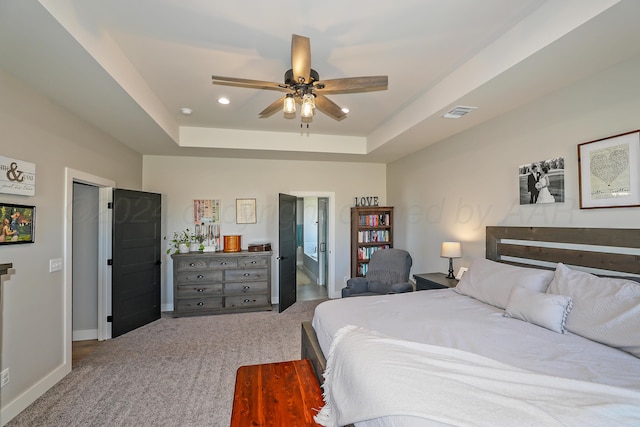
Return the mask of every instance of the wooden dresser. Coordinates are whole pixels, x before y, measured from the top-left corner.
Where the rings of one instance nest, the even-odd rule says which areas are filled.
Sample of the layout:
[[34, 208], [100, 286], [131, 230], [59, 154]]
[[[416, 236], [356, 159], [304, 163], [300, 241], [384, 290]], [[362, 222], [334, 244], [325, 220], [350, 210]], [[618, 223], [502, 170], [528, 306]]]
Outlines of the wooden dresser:
[[223, 252], [176, 254], [172, 255], [173, 263], [173, 286], [174, 316], [184, 316], [268, 310], [272, 310], [271, 299], [271, 251], [255, 252], [242, 251], [230, 253]]

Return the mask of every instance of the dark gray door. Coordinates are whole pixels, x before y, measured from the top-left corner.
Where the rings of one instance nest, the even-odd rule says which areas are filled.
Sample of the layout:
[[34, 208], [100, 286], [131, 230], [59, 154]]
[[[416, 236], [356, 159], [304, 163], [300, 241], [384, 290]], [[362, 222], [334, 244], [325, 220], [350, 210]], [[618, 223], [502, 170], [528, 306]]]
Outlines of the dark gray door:
[[113, 193], [112, 298], [112, 338], [116, 337], [160, 318], [160, 292], [161, 210], [161, 194], [150, 193], [128, 190], [115, 189]]
[[278, 249], [279, 255], [277, 258], [279, 262], [279, 312], [283, 311], [296, 302], [296, 210], [297, 197], [279, 193], [279, 245]]

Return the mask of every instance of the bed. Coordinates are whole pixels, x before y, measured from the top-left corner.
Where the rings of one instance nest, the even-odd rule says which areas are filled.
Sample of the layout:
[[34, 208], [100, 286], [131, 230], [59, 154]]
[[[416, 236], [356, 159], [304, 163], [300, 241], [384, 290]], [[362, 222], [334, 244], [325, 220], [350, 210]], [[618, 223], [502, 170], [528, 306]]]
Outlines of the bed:
[[[509, 227], [486, 227], [486, 259], [474, 259], [457, 288], [335, 300], [317, 306], [313, 321], [302, 323], [302, 357], [310, 359], [325, 393], [326, 404], [317, 421], [324, 425], [344, 425], [352, 423], [357, 427], [480, 425], [640, 425], [640, 283], [640, 229]], [[585, 267], [593, 270], [598, 276], [580, 270]]]

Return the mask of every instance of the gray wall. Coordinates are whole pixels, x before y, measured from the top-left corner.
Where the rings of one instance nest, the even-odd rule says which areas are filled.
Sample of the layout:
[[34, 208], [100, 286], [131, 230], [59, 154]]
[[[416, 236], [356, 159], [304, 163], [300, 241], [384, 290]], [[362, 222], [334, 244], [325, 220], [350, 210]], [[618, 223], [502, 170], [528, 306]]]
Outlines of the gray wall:
[[[577, 144], [639, 129], [640, 87], [637, 81], [640, 71], [640, 58], [636, 58], [530, 104], [472, 130], [462, 133], [388, 165], [387, 174], [387, 197], [390, 204], [395, 206], [395, 245], [407, 248], [414, 256], [413, 272], [446, 272], [448, 261], [439, 257], [441, 241], [461, 240], [464, 258], [455, 262], [455, 268], [468, 265], [472, 256], [484, 256], [485, 226], [499, 225], [639, 228], [640, 208], [579, 210]], [[565, 202], [547, 205], [519, 205], [518, 166], [536, 160], [555, 158], [565, 157]]]
[[2, 134], [0, 155], [36, 164], [36, 191], [33, 197], [0, 194], [2, 202], [36, 205], [35, 243], [0, 247], [0, 263], [12, 262], [16, 273], [3, 283], [2, 350], [1, 368], [10, 368], [10, 383], [2, 389], [0, 420], [4, 421], [23, 406], [29, 403], [71, 368], [65, 364], [65, 331], [68, 326], [65, 310], [65, 290], [64, 271], [48, 273], [49, 260], [64, 257], [66, 213], [72, 206], [65, 206], [65, 171], [66, 167], [115, 181], [120, 188], [141, 189], [142, 161], [141, 156], [61, 108], [12, 77], [0, 69], [0, 127]]
[[[343, 277], [350, 275], [349, 241], [350, 237], [350, 210], [356, 196], [378, 195], [381, 204], [385, 204], [386, 166], [381, 164], [271, 160], [230, 159], [154, 156], [144, 156], [144, 190], [163, 194], [163, 231], [166, 235], [193, 226], [193, 199], [221, 199], [221, 235], [238, 234], [242, 236], [242, 246], [245, 250], [251, 241], [269, 241], [276, 245], [278, 240], [278, 193], [322, 197], [327, 193], [335, 194], [335, 218], [331, 219], [335, 228], [335, 269], [333, 279], [333, 289], [327, 288], [330, 296], [332, 291], [338, 294], [344, 283]], [[235, 224], [235, 198], [256, 198], [257, 224]], [[172, 308], [172, 271], [171, 259], [167, 256], [163, 261], [163, 287], [162, 300], [164, 311]], [[273, 256], [272, 275], [272, 298], [277, 301], [278, 267]], [[175, 174], [167, 171], [189, 171], [180, 173], [189, 176], [188, 180], [175, 180]]]

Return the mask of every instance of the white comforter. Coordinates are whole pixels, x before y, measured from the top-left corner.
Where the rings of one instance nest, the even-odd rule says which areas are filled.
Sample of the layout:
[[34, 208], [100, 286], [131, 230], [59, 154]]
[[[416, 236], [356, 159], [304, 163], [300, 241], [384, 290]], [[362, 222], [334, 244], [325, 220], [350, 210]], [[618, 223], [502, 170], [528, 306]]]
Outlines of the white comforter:
[[442, 425], [498, 427], [505, 426], [640, 426], [640, 392], [588, 382], [535, 373], [463, 351], [390, 338], [357, 326], [345, 326], [337, 332], [329, 353], [324, 388], [326, 405], [315, 418], [321, 425], [333, 427], [380, 417], [407, 416], [426, 422], [413, 425]]
[[632, 355], [572, 334], [562, 335], [523, 321], [503, 317], [503, 310], [459, 294], [451, 289], [424, 291], [393, 295], [358, 297], [327, 301], [317, 307], [314, 315], [313, 326], [324, 354], [328, 354], [334, 334], [345, 325], [357, 325], [395, 338], [457, 349], [473, 353], [516, 367], [543, 374], [633, 389], [640, 392], [640, 360]]

